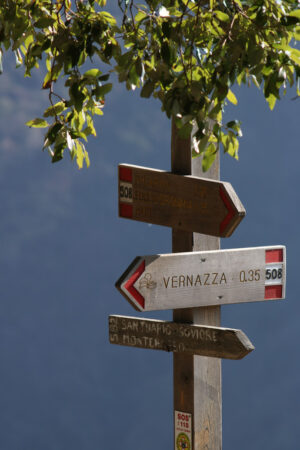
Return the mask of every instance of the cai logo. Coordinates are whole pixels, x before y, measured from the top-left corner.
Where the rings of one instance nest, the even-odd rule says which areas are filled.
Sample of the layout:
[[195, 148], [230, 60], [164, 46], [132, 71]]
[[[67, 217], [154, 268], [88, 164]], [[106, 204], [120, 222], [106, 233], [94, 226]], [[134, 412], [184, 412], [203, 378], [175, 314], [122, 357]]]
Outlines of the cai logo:
[[191, 450], [191, 446], [190, 441], [188, 437], [185, 433], [181, 433], [177, 436], [176, 445], [177, 450]]

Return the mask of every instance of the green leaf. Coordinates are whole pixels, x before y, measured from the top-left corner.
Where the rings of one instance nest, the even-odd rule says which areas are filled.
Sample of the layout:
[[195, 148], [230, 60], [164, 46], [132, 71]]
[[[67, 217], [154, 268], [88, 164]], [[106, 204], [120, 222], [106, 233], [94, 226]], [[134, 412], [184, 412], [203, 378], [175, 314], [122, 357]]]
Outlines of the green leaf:
[[300, 19], [300, 9], [296, 9], [298, 10], [294, 10], [289, 13], [289, 16], [295, 17], [299, 19]]
[[49, 70], [44, 78], [42, 88], [45, 89], [49, 89], [52, 84], [52, 74], [51, 69], [50, 72]]
[[108, 83], [101, 86], [98, 86], [96, 89], [96, 96], [101, 98], [105, 96], [105, 95], [111, 91], [113, 86], [112, 83]]
[[300, 66], [300, 50], [294, 48], [292, 49], [291, 49], [289, 53], [291, 58], [296, 64]]
[[273, 110], [276, 103], [277, 98], [276, 97], [276, 96], [271, 93], [266, 99], [269, 105], [271, 111], [272, 110]]
[[63, 145], [58, 146], [60, 147], [56, 147], [52, 158], [52, 163], [58, 162], [59, 161], [63, 159], [64, 147]]
[[87, 153], [86, 149], [84, 155], [85, 161], [87, 168], [90, 166], [90, 161], [88, 151]]
[[197, 141], [197, 139], [195, 135], [193, 142], [194, 144], [193, 148], [193, 152], [192, 156], [193, 158], [198, 157], [204, 152], [207, 146], [209, 140], [209, 136], [207, 135], [206, 135], [199, 140], [201, 141]]
[[233, 132], [231, 131], [230, 130], [226, 136], [223, 132], [221, 135], [221, 141], [225, 150], [223, 151], [236, 159], [238, 159], [238, 154], [239, 142], [237, 138]]
[[217, 152], [215, 145], [212, 142], [207, 148], [204, 154], [202, 161], [202, 168], [205, 173], [211, 166], [216, 158]]
[[97, 78], [101, 76], [102, 74], [102, 72], [98, 69], [91, 69], [87, 71], [83, 74], [83, 77], [88, 77]]
[[39, 29], [45, 28], [52, 25], [55, 21], [56, 20], [51, 17], [43, 17], [39, 19], [34, 23], [35, 28], [41, 28]]
[[55, 116], [60, 114], [66, 109], [65, 102], [63, 101], [61, 101], [46, 109], [43, 115], [45, 117]]
[[103, 11], [98, 14], [105, 19], [105, 21], [113, 25], [114, 25], [116, 24], [116, 20], [111, 14], [106, 11]]
[[70, 93], [70, 97], [74, 104], [76, 111], [80, 111], [82, 109], [83, 105], [83, 103], [86, 97], [85, 96], [79, 89], [79, 84], [76, 82], [72, 84], [69, 91]]
[[294, 82], [294, 67], [292, 66], [286, 66], [285, 69], [286, 69], [286, 73], [290, 86], [293, 86]]
[[104, 114], [101, 107], [96, 106], [93, 110], [93, 113], [97, 115], [102, 116]]
[[229, 16], [225, 13], [221, 11], [217, 10], [215, 11], [214, 12], [214, 13], [220, 21], [227, 22], [230, 20]]
[[83, 131], [83, 132], [87, 137], [90, 133], [91, 134], [95, 136], [96, 136], [96, 129], [95, 131], [93, 120], [91, 116], [87, 115], [86, 118], [87, 122], [87, 126]]
[[292, 32], [292, 36], [293, 34], [294, 39], [299, 40], [300, 40], [300, 27], [298, 26], [297, 28], [296, 26]]
[[235, 120], [228, 122], [226, 125], [226, 127], [233, 129], [237, 134], [237, 135], [241, 137], [242, 135], [241, 126], [241, 122], [237, 120]]
[[233, 157], [238, 160], [238, 154], [239, 142], [237, 138], [233, 132], [231, 131], [229, 131], [228, 136], [230, 143], [230, 145], [228, 151], [229, 155]]
[[238, 103], [237, 99], [234, 93], [229, 89], [228, 91], [227, 98], [229, 101], [235, 105], [239, 104]]
[[142, 88], [141, 93], [141, 97], [148, 98], [151, 96], [154, 90], [155, 86], [155, 82], [151, 81], [152, 80], [147, 80], [147, 81]]
[[39, 118], [34, 118], [36, 119], [31, 120], [26, 123], [27, 126], [35, 128], [45, 128], [49, 126], [48, 122], [46, 120]]
[[56, 140], [60, 130], [61, 130], [63, 126], [61, 123], [55, 122], [49, 129], [49, 130], [46, 135], [45, 139], [49, 141], [49, 144], [53, 144], [55, 140]]
[[83, 145], [79, 140], [75, 141], [76, 153], [76, 160], [78, 168], [81, 169], [83, 166], [84, 154], [84, 150], [85, 150]]
[[236, 80], [237, 80], [239, 86], [242, 84], [240, 83], [245, 83], [246, 81], [246, 76], [245, 71], [241, 71], [237, 76]]
[[99, 75], [98, 80], [102, 82], [103, 81], [107, 81], [109, 79], [110, 75], [109, 74], [105, 74], [100, 76]]
[[146, 12], [140, 10], [137, 14], [136, 13], [135, 20], [136, 22], [140, 22], [144, 19], [148, 17]]

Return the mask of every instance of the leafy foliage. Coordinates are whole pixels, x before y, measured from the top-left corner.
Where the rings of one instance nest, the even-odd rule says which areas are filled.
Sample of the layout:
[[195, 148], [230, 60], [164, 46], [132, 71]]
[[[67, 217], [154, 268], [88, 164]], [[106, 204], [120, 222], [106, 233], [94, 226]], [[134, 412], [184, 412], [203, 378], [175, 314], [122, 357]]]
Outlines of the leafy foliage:
[[[296, 44], [300, 37], [300, 9], [297, 1], [275, 0], [197, 0], [145, 0], [142, 4], [132, 0], [117, 0], [120, 10], [119, 21], [111, 14], [105, 0], [18, 0], [2, 0], [0, 7], [0, 73], [3, 69], [3, 52], [11, 49], [15, 52], [17, 66], [25, 66], [25, 76], [30, 76], [32, 70], [42, 64], [46, 65], [46, 74], [41, 87], [49, 92], [49, 107], [43, 112], [43, 117], [28, 121], [27, 126], [46, 128], [44, 147], [48, 149], [54, 163], [62, 159], [66, 148], [81, 169], [84, 162], [89, 166], [89, 158], [85, 146], [88, 137], [95, 134], [94, 115], [102, 115], [106, 95], [112, 90], [112, 83], [108, 82], [112, 72], [117, 72], [119, 82], [124, 82], [129, 90], [139, 88], [141, 96], [147, 98], [152, 96], [160, 100], [163, 110], [169, 118], [173, 118], [183, 139], [193, 134], [194, 156], [204, 154], [203, 167], [207, 171], [221, 147], [234, 158], [238, 158], [239, 138], [242, 134], [239, 120], [223, 123], [222, 116], [227, 103], [237, 104], [237, 99], [231, 88], [235, 83], [253, 85], [261, 89], [271, 109], [286, 91], [287, 85], [295, 85], [299, 96], [300, 52]], [[64, 83], [63, 96], [59, 92], [59, 79]]]

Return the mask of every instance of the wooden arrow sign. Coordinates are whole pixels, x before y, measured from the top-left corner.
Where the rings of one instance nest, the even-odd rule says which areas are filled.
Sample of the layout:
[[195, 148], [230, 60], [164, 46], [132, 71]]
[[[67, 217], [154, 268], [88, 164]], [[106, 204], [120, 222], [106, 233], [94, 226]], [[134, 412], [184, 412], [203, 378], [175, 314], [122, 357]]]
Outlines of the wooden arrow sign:
[[284, 246], [276, 246], [272, 247], [261, 247], [200, 252], [142, 256], [136, 258], [116, 283], [116, 287], [132, 305], [136, 309], [142, 311], [173, 309], [215, 305], [281, 299], [285, 297], [286, 260]]
[[245, 210], [230, 183], [195, 177], [178, 175], [163, 171], [124, 164], [119, 164], [119, 216], [125, 218], [156, 224], [193, 232], [197, 232], [209, 235], [225, 237], [229, 237], [245, 215]]
[[240, 359], [244, 357], [254, 349], [254, 347], [248, 338], [241, 330], [208, 326], [204, 326], [158, 320], [112, 315], [109, 318], [109, 335], [110, 343], [115, 344], [150, 349], [186, 353], [204, 356], [232, 359]]

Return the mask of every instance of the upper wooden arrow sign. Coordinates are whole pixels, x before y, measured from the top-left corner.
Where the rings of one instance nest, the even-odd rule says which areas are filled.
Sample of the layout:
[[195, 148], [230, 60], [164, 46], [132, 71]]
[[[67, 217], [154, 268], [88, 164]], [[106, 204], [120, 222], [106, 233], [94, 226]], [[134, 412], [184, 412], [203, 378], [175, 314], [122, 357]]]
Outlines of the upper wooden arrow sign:
[[137, 257], [115, 284], [118, 289], [132, 305], [135, 309], [143, 311], [184, 308], [225, 304], [259, 301], [274, 299], [283, 299], [285, 295], [285, 279], [286, 275], [285, 246], [275, 246], [225, 250], [215, 250], [204, 252], [178, 253]]
[[125, 218], [166, 226], [192, 232], [198, 232], [204, 234], [223, 237], [229, 237], [245, 215], [245, 210], [233, 188], [230, 183], [189, 176], [178, 175], [163, 171], [125, 164], [119, 164], [119, 216]]

